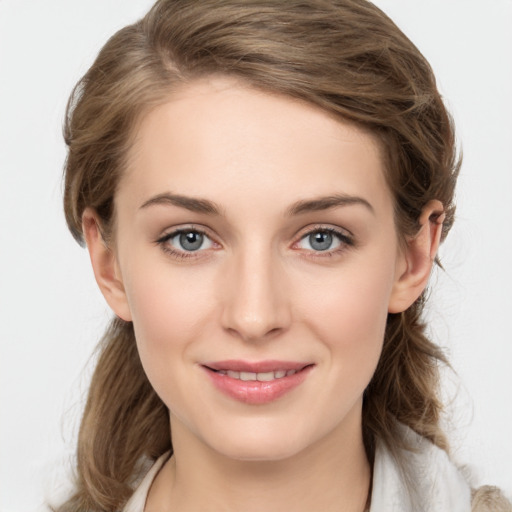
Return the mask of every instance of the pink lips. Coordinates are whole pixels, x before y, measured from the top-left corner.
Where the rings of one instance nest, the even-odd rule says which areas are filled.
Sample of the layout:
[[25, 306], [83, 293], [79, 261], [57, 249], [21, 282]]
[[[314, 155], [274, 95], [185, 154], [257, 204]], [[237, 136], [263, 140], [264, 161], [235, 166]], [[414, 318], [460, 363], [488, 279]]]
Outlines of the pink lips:
[[250, 362], [238, 360], [228, 360], [205, 363], [202, 366], [216, 388], [228, 396], [246, 404], [255, 405], [265, 404], [276, 400], [301, 384], [305, 379], [314, 365], [307, 363], [284, 361], [270, 361]]

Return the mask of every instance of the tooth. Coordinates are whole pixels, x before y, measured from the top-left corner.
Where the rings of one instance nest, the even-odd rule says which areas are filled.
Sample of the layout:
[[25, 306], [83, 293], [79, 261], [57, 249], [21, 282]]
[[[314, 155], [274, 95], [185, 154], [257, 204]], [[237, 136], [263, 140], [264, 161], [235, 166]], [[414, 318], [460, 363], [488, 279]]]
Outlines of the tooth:
[[241, 372], [230, 370], [218, 370], [218, 373], [225, 375], [232, 378], [238, 379], [244, 381], [259, 381], [266, 382], [282, 378], [286, 376], [290, 376], [295, 374], [298, 370], [291, 370], [287, 371], [283, 370], [279, 370], [274, 372], [261, 372], [257, 373], [253, 372]]
[[257, 380], [260, 381], [269, 381], [274, 380], [274, 372], [263, 372], [261, 373], [257, 373]]
[[244, 381], [257, 380], [256, 377], [256, 373], [250, 372], [240, 372], [240, 380]]

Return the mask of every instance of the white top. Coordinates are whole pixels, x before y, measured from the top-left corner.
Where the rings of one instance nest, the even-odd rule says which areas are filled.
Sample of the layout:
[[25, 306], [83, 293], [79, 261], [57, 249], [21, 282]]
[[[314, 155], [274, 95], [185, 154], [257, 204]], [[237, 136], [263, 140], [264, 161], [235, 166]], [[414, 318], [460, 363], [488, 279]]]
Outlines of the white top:
[[[401, 467], [387, 448], [381, 444], [377, 448], [375, 456], [370, 512], [463, 512], [471, 512], [471, 496], [470, 487], [458, 469], [449, 459], [446, 453], [405, 426], [401, 426], [404, 435], [416, 450], [403, 453], [404, 463]], [[149, 489], [159, 470], [169, 458], [169, 451], [158, 459], [145, 476], [123, 510], [123, 512], [143, 512]]]
[[167, 452], [160, 456], [144, 477], [139, 484], [136, 490], [124, 507], [122, 512], [143, 512], [149, 491], [151, 486], [159, 471], [165, 463], [170, 458], [170, 452]]

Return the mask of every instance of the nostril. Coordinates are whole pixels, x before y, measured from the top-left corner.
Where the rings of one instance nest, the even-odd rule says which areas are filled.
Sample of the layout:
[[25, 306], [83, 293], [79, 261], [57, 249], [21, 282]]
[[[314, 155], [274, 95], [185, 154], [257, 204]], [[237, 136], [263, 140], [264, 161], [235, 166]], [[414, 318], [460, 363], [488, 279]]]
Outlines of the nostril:
[[280, 335], [285, 329], [282, 327], [271, 327], [270, 329], [260, 324], [258, 325], [240, 322], [239, 324], [233, 327], [226, 327], [226, 331], [230, 334], [245, 341], [256, 342], [270, 340]]

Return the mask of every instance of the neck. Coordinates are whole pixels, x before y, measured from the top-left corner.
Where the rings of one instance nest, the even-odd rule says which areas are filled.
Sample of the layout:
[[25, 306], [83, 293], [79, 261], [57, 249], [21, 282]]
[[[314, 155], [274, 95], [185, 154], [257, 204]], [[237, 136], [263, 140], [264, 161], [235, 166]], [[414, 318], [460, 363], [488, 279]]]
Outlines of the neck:
[[223, 456], [200, 441], [181, 423], [174, 419], [172, 423], [174, 454], [155, 479], [146, 503], [146, 511], [173, 512], [188, 512], [200, 510], [206, 512], [223, 511], [266, 512], [292, 510], [296, 512], [316, 510], [329, 511], [364, 512], [370, 487], [371, 471], [364, 449], [360, 421], [354, 425], [341, 425], [338, 432], [333, 432], [301, 452], [283, 460], [263, 461], [240, 461]]

